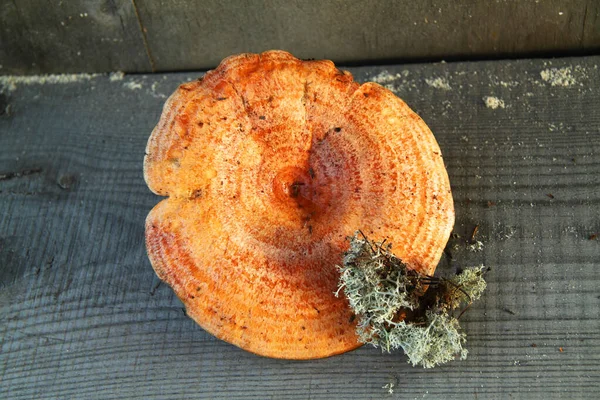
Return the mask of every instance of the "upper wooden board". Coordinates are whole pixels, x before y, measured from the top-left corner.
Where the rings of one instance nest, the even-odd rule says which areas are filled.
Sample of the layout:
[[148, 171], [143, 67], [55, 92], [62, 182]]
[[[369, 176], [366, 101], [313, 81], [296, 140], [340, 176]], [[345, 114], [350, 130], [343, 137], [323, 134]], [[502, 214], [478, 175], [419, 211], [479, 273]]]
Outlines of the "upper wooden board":
[[600, 50], [600, 2], [593, 0], [496, 1], [478, 0], [459, 2], [452, 0], [376, 0], [364, 1], [342, 0], [201, 0], [148, 1], [144, 0], [64, 1], [45, 6], [31, 0], [0, 3], [0, 75], [15, 74], [123, 71], [130, 72], [193, 70], [215, 67], [222, 58], [234, 53], [284, 49], [301, 58], [327, 58], [337, 62], [370, 63], [397, 61], [468, 59], [567, 54], [592, 54]]
[[82, 1], [84, 0], [48, 2], [42, 5], [40, 1], [30, 0], [2, 1], [0, 5], [0, 75], [12, 74], [16, 75], [44, 73], [101, 72], [117, 71], [140, 72], [148, 72], [153, 70], [144, 45], [144, 40], [133, 2], [124, 0]]
[[205, 0], [200, 3], [182, 0], [167, 3], [143, 0], [137, 0], [139, 15], [144, 27], [157, 70], [188, 70], [214, 67], [222, 58], [237, 52], [259, 52], [272, 49], [284, 49], [301, 58], [327, 58], [339, 62], [372, 62], [376, 60], [457, 59], [591, 51], [600, 49], [600, 2], [591, 0], [501, 1], [484, 0], [464, 2], [447, 0], [406, 1], [386, 0], [357, 1], [285, 0], [223, 2], [219, 0]]

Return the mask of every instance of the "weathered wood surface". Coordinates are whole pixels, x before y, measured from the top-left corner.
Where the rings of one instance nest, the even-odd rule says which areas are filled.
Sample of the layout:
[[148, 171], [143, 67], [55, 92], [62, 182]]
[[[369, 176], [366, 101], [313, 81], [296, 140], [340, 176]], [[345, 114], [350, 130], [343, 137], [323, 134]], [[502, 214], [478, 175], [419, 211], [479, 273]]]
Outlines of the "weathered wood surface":
[[75, 72], [103, 72], [116, 71], [151, 72], [151, 64], [144, 45], [144, 40], [133, 2], [129, 0], [75, 1], [57, 1], [43, 2], [39, 0], [0, 1], [0, 74], [70, 73]]
[[92, 72], [126, 71], [133, 72], [192, 70], [214, 67], [223, 57], [239, 52], [285, 49], [302, 58], [328, 58], [338, 62], [373, 63], [379, 61], [460, 59], [509, 56], [571, 54], [590, 54], [600, 51], [600, 3], [596, 0], [547, 0], [541, 1], [495, 0], [475, 0], [460, 2], [453, 0], [372, 0], [366, 1], [344, 0], [188, 0], [154, 1], [142, 0], [64, 1], [45, 3], [34, 0], [0, 2], [0, 74]]
[[356, 61], [433, 59], [532, 54], [600, 49], [600, 2], [586, 0], [506, 1], [477, 1], [459, 2], [452, 0], [407, 1], [387, 0], [354, 1], [350, 0], [269, 0], [263, 1], [241, 0], [231, 3], [220, 0], [204, 0], [200, 4], [185, 0], [166, 2], [136, 0], [140, 18], [144, 27], [157, 70], [195, 69], [212, 67], [229, 54], [247, 51], [258, 52], [271, 49], [285, 49], [302, 58], [327, 58], [340, 62]]
[[[0, 399], [87, 398], [333, 399], [440, 398], [448, 399], [519, 398], [597, 398], [600, 387], [600, 241], [592, 235], [600, 234], [600, 57], [552, 60], [460, 63], [351, 68], [358, 80], [377, 80], [403, 97], [432, 128], [444, 153], [454, 193], [457, 215], [456, 231], [439, 271], [483, 263], [491, 268], [487, 293], [462, 318], [468, 337], [469, 358], [431, 370], [410, 367], [402, 354], [384, 355], [370, 347], [328, 359], [300, 362], [260, 358], [213, 338], [188, 319], [170, 289], [158, 281], [146, 257], [143, 241], [144, 216], [160, 200], [145, 187], [141, 168], [146, 139], [157, 120], [165, 97], [181, 82], [198, 77], [198, 73], [126, 76], [123, 80], [103, 76], [69, 84], [6, 85], [1, 98], [0, 139]], [[481, 252], [467, 249], [474, 226], [479, 226], [475, 239], [483, 242]], [[504, 108], [487, 108], [483, 96], [494, 96], [504, 101]], [[394, 383], [393, 395], [382, 387]]]

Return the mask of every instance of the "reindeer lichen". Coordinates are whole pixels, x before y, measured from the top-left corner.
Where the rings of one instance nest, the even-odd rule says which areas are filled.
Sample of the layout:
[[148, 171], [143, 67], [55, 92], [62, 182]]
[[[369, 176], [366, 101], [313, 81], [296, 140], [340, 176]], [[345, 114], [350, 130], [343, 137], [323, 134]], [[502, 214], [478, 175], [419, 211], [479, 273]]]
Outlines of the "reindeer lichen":
[[340, 283], [337, 296], [342, 290], [358, 318], [357, 331], [360, 340], [388, 352], [402, 348], [412, 364], [430, 368], [454, 359], [457, 355], [462, 359], [466, 358], [467, 351], [463, 346], [466, 341], [466, 335], [461, 331], [457, 317], [453, 316], [453, 311], [479, 298], [487, 285], [483, 278], [483, 266], [465, 269], [462, 273], [450, 279], [438, 278], [421, 274], [411, 269], [391, 252], [391, 244], [370, 242], [364, 235], [358, 233], [350, 240], [350, 248], [345, 254], [340, 271]]

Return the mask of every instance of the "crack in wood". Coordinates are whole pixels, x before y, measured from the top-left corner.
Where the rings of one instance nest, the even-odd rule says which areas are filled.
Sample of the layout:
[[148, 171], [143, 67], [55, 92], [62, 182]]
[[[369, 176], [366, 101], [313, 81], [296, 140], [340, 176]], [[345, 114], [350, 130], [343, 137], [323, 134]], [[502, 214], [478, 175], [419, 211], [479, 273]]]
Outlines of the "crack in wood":
[[149, 45], [145, 29], [142, 22], [135, 0], [131, 0], [134, 11], [141, 33], [143, 41], [144, 46], [152, 72], [156, 72], [155, 62], [154, 61]]
[[0, 174], [0, 181], [4, 181], [23, 177], [31, 175], [38, 174], [42, 172], [42, 168], [34, 168], [32, 169], [28, 169], [20, 171], [4, 173], [5, 174]]

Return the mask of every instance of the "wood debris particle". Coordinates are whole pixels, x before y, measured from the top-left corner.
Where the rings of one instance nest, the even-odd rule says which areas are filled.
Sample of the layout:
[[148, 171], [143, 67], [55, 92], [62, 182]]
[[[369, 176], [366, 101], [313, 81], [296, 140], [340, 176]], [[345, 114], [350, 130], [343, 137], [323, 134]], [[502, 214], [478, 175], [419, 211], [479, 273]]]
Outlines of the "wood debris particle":
[[482, 98], [487, 108], [494, 109], [501, 108], [505, 108], [505, 103], [503, 100], [496, 97], [490, 96], [486, 96]]
[[109, 74], [109, 81], [113, 82], [118, 81], [122, 81], [125, 75], [125, 73], [121, 71], [117, 71]]
[[479, 229], [479, 225], [476, 225], [473, 230], [471, 237], [471, 242], [474, 242], [475, 241], [475, 237]]
[[124, 87], [129, 89], [132, 90], [138, 90], [142, 88], [142, 83], [135, 81], [131, 81], [124, 84], [123, 85]]
[[576, 80], [572, 77], [572, 70], [569, 66], [564, 68], [554, 68], [546, 69], [540, 72], [540, 75], [543, 80], [551, 84], [551, 86], [557, 86], [568, 87], [576, 84]]
[[393, 388], [395, 387], [394, 383], [388, 383], [381, 388], [386, 389], [388, 389], [387, 390], [389, 394], [393, 394], [394, 392]]
[[480, 241], [475, 241], [475, 242], [467, 246], [467, 249], [472, 252], [478, 252], [483, 250], [483, 243]]
[[428, 85], [434, 88], [438, 89], [447, 90], [451, 90], [451, 87], [446, 79], [439, 77], [438, 78], [432, 79], [427, 79], [425, 80]]

